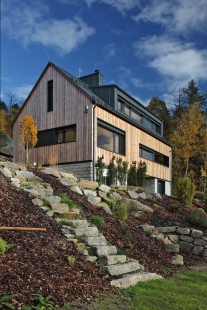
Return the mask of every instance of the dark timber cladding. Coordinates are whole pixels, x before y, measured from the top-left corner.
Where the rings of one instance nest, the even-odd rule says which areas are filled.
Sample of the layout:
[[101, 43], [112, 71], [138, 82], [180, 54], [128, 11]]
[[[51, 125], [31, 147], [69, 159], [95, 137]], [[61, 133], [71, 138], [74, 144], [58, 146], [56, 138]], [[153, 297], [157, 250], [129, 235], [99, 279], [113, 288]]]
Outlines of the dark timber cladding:
[[[23, 149], [19, 147], [20, 142], [18, 132], [19, 122], [26, 114], [30, 115], [34, 118], [39, 134], [44, 133], [39, 141], [42, 145], [31, 150], [30, 161], [40, 162], [42, 164], [48, 164], [48, 158], [53, 155], [57, 155], [59, 163], [70, 162], [88, 161], [92, 160], [92, 102], [86, 94], [71, 81], [60, 72], [57, 67], [49, 63], [45, 70], [29, 95], [23, 107], [14, 124], [14, 162], [25, 163], [25, 153]], [[46, 145], [42, 142], [47, 136], [47, 130], [53, 130], [52, 135]], [[88, 113], [84, 113], [86, 105], [88, 108]]]

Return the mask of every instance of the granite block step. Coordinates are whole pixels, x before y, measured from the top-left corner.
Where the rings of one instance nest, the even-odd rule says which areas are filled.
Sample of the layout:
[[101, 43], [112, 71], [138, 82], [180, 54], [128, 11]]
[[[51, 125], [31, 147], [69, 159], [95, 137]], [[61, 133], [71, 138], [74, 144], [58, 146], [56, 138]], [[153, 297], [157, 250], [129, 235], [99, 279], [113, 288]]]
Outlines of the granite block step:
[[121, 278], [117, 279], [111, 281], [111, 285], [119, 288], [122, 289], [128, 288], [128, 287], [136, 285], [139, 282], [147, 281], [152, 280], [162, 279], [163, 277], [160, 275], [155, 274], [157, 273], [143, 272], [138, 272], [140, 273], [136, 273], [122, 276]]
[[88, 227], [74, 228], [76, 229], [72, 228], [71, 227], [71, 231], [74, 235], [79, 236], [89, 236], [98, 237], [99, 235], [99, 233], [97, 227], [93, 226], [95, 227]]
[[107, 241], [103, 235], [96, 237], [86, 237], [81, 240], [87, 245], [91, 247], [91, 246], [95, 247], [96, 246], [105, 246], [107, 245]]
[[96, 254], [99, 258], [100, 257], [111, 255], [116, 255], [117, 253], [117, 248], [114, 246], [110, 246], [104, 245], [106, 246], [99, 246], [95, 247]]
[[104, 259], [106, 259], [106, 264], [109, 265], [113, 265], [119, 263], [125, 263], [126, 261], [126, 256], [124, 255], [107, 255], [109, 256], [105, 256]]
[[110, 275], [114, 276], [121, 275], [132, 272], [140, 270], [140, 271], [144, 269], [144, 267], [140, 264], [137, 262], [131, 262], [127, 263], [113, 265], [105, 266], [102, 268], [105, 269]]

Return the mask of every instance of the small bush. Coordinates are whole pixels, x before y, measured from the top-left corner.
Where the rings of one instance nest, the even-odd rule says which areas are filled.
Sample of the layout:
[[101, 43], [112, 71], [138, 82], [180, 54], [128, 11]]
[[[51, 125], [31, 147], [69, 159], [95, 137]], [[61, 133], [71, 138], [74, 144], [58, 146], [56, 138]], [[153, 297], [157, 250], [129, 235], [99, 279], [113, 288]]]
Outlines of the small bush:
[[207, 228], [207, 218], [201, 215], [196, 213], [191, 213], [193, 214], [190, 214], [188, 218], [188, 222], [192, 224], [201, 228]]
[[100, 185], [104, 183], [104, 176], [103, 176], [105, 164], [103, 161], [104, 157], [103, 154], [100, 158], [99, 155], [97, 161], [95, 165], [96, 169], [96, 180], [98, 183]]
[[176, 184], [176, 193], [178, 197], [183, 203], [187, 205], [191, 205], [192, 203], [192, 201], [195, 195], [195, 186], [193, 182], [189, 178], [185, 177], [183, 177], [178, 180]]
[[97, 226], [101, 227], [105, 226], [105, 220], [101, 217], [97, 216], [93, 216], [92, 218], [92, 222]]
[[115, 156], [113, 156], [109, 163], [107, 170], [106, 183], [109, 186], [114, 183], [116, 176], [116, 171], [115, 160]]
[[1, 238], [0, 239], [0, 254], [3, 254], [12, 246], [10, 245], [5, 241]]
[[120, 220], [124, 220], [123, 221], [127, 219], [129, 215], [129, 207], [127, 202], [123, 199], [121, 201], [117, 202], [116, 201], [115, 208], [115, 212], [117, 216]]
[[70, 265], [74, 265], [75, 261], [75, 257], [71, 256], [69, 256], [68, 255], [67, 260]]

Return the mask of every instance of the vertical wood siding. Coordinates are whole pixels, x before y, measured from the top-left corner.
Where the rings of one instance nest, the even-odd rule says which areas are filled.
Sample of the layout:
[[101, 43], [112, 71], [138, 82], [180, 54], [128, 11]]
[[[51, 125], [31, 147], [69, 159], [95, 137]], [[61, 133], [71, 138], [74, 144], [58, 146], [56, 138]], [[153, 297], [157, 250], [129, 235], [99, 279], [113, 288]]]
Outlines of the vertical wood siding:
[[96, 117], [101, 119], [106, 122], [112, 125], [125, 131], [126, 149], [126, 155], [124, 156], [96, 147], [96, 157], [104, 155], [104, 161], [107, 165], [114, 154], [117, 157], [122, 157], [124, 161], [128, 161], [131, 164], [135, 159], [138, 163], [141, 160], [146, 162], [147, 166], [147, 175], [170, 181], [171, 179], [171, 169], [162, 165], [153, 162], [143, 158], [139, 157], [139, 143], [144, 145], [152, 149], [169, 157], [171, 163], [171, 149], [169, 146], [153, 137], [134, 126], [121, 119], [105, 110], [104, 110], [97, 106], [96, 111]]
[[[18, 134], [19, 121], [27, 114], [33, 116], [39, 131], [69, 125], [76, 124], [76, 142], [71, 142], [36, 148], [31, 150], [30, 159], [31, 162], [35, 161], [44, 164], [48, 164], [48, 158], [52, 155], [57, 154], [59, 163], [92, 160], [92, 104], [90, 99], [85, 95], [75, 86], [63, 76], [53, 67], [49, 66], [34, 90], [28, 101], [18, 117], [14, 125], [14, 162], [21, 163], [25, 163], [25, 153], [23, 149], [19, 147], [20, 142]], [[47, 83], [49, 80], [53, 80], [53, 112], [47, 112]], [[88, 113], [84, 113], [85, 105], [88, 105], [89, 109]]]

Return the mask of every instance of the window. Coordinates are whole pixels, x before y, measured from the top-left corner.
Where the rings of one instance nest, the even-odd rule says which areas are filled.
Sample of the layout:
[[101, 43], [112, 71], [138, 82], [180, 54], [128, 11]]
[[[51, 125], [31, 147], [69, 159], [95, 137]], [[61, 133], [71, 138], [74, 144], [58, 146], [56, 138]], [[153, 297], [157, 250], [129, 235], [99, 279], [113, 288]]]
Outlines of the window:
[[142, 116], [138, 113], [136, 113], [136, 112], [132, 110], [131, 113], [131, 117], [137, 121], [141, 123], [142, 123]]
[[53, 80], [49, 80], [51, 81], [48, 81], [48, 99], [47, 97], [48, 101], [48, 104], [47, 109], [48, 107], [48, 112], [53, 111]]
[[168, 167], [169, 167], [169, 157], [166, 156], [160, 153], [141, 145], [140, 146], [140, 157], [141, 157], [154, 162], [165, 166]]
[[118, 103], [118, 110], [122, 111], [123, 104], [124, 103], [119, 100]]
[[143, 125], [150, 129], [153, 129], [152, 123], [148, 118], [144, 117], [143, 120]]
[[129, 117], [130, 115], [130, 109], [126, 104], [124, 108], [124, 113], [128, 115]]
[[97, 137], [97, 146], [104, 149], [123, 155], [125, 155], [125, 133], [117, 128], [111, 125], [100, 120], [98, 120]]
[[71, 125], [71, 126], [56, 128], [51, 129], [49, 130], [39, 131], [37, 135], [38, 141], [36, 145], [36, 147], [46, 146], [55, 144], [62, 143], [71, 142], [76, 140], [76, 125]]

